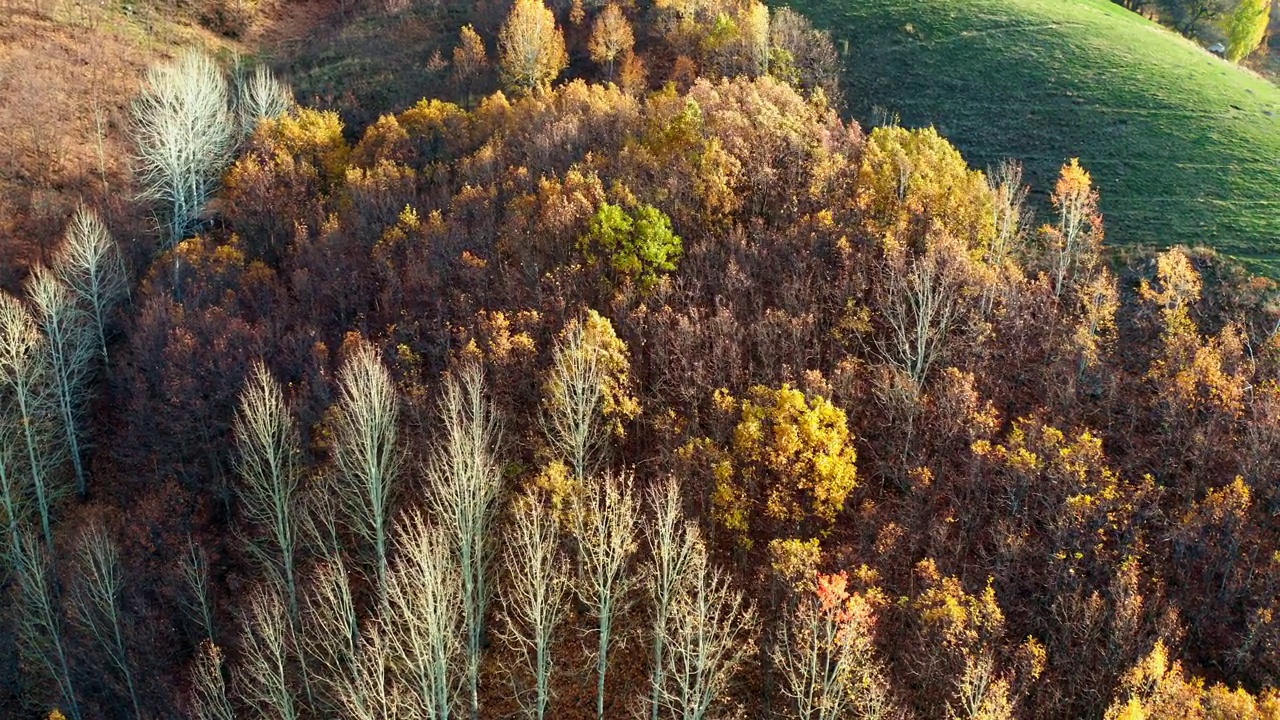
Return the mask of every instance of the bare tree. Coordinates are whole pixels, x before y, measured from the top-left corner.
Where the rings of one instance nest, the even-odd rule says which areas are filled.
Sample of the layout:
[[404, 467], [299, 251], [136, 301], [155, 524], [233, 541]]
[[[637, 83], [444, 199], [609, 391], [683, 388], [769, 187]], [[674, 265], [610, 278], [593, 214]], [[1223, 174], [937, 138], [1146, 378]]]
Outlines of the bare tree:
[[151, 67], [144, 88], [133, 104], [133, 133], [138, 153], [137, 166], [144, 197], [162, 204], [168, 246], [172, 247], [185, 238], [200, 218], [234, 150], [238, 128], [231, 113], [229, 88], [223, 72], [208, 54], [190, 49], [172, 63]]
[[310, 586], [310, 592], [304, 596], [301, 638], [301, 650], [307, 654], [313, 664], [320, 688], [335, 711], [344, 708], [356, 715], [365, 716], [368, 702], [357, 690], [363, 685], [359, 673], [361, 635], [355, 598], [343, 556], [338, 553], [328, 557], [316, 567]]
[[430, 463], [429, 474], [433, 493], [431, 497], [433, 512], [450, 544], [460, 574], [465, 641], [463, 646], [472, 720], [479, 720], [478, 680], [486, 610], [490, 599], [489, 568], [494, 551], [492, 530], [503, 474], [495, 452], [501, 438], [499, 424], [491, 403], [484, 397], [484, 378], [479, 364], [469, 364], [456, 376], [448, 376], [439, 409], [444, 436]]
[[90, 366], [97, 353], [91, 327], [91, 317], [77, 303], [71, 289], [49, 270], [39, 265], [29, 280], [27, 290], [36, 311], [35, 317], [45, 336], [44, 348], [48, 355], [48, 367], [56, 410], [56, 418], [67, 446], [66, 453], [71, 459], [79, 495], [83, 498], [87, 493], [87, 482], [81, 454], [82, 434], [81, 417], [88, 398], [88, 385]]
[[99, 523], [91, 523], [81, 538], [78, 556], [78, 582], [72, 595], [73, 617], [101, 646], [111, 664], [124, 680], [136, 718], [142, 718], [134, 677], [133, 669], [125, 643], [123, 630], [124, 616], [123, 600], [124, 580], [115, 543]]
[[81, 206], [74, 214], [66, 232], [66, 240], [54, 262], [55, 272], [76, 296], [81, 307], [90, 315], [103, 362], [107, 359], [106, 328], [113, 310], [128, 294], [128, 278], [119, 247], [96, 212]]
[[3, 557], [7, 564], [16, 567], [17, 563], [17, 554], [21, 546], [21, 529], [30, 510], [31, 488], [23, 481], [21, 464], [22, 446], [22, 431], [19, 414], [10, 407], [7, 396], [0, 395], [0, 509], [5, 525], [7, 545]]
[[201, 644], [200, 649], [191, 669], [191, 717], [195, 720], [234, 720], [234, 711], [229, 698], [223, 672], [224, 659], [222, 650], [210, 640], [206, 639]]
[[298, 618], [298, 599], [295, 560], [299, 538], [299, 485], [300, 479], [298, 434], [281, 388], [261, 362], [256, 362], [240, 398], [240, 406], [233, 425], [238, 451], [237, 466], [241, 480], [239, 491], [247, 522], [258, 528], [267, 540], [267, 549], [250, 542], [247, 546], [264, 562], [273, 579], [282, 584], [293, 621]]
[[34, 497], [46, 548], [53, 545], [50, 519], [53, 506], [68, 490], [49, 472], [56, 465], [57, 447], [51, 440], [50, 411], [54, 408], [50, 400], [48, 354], [45, 349], [46, 341], [39, 331], [31, 315], [16, 298], [0, 290], [0, 383], [7, 391], [11, 407], [21, 428], [22, 446], [25, 453], [25, 472], [30, 482], [31, 493]]
[[882, 352], [891, 363], [908, 374], [915, 385], [922, 386], [931, 368], [948, 353], [953, 334], [962, 320], [965, 305], [962, 301], [964, 288], [964, 250], [940, 238], [919, 256], [909, 259], [904, 251], [886, 259], [883, 270], [883, 297], [881, 303], [881, 313], [888, 326], [890, 336], [881, 345]]
[[71, 714], [73, 720], [80, 720], [82, 716], [72, 678], [62, 616], [48, 551], [29, 533], [24, 532], [16, 552], [18, 563], [18, 585], [21, 603], [17, 618], [18, 634], [22, 649], [39, 664], [56, 684], [63, 702]]
[[674, 478], [667, 478], [648, 492], [651, 520], [643, 527], [648, 543], [652, 566], [646, 578], [653, 606], [653, 630], [650, 674], [651, 696], [650, 717], [655, 720], [659, 717], [667, 663], [665, 653], [669, 622], [681, 585], [685, 581], [698, 547], [696, 526], [684, 519], [680, 489]]
[[242, 137], [251, 136], [262, 121], [277, 118], [289, 112], [295, 105], [293, 92], [289, 85], [278, 80], [267, 66], [257, 63], [250, 72], [237, 67], [235, 109]]
[[389, 633], [388, 642], [400, 684], [412, 698], [417, 715], [428, 720], [449, 720], [458, 686], [453, 668], [459, 649], [458, 632], [461, 625], [459, 572], [451, 561], [448, 542], [439, 530], [431, 527], [416, 510], [406, 517], [397, 535], [400, 559], [389, 579], [389, 612], [384, 612], [383, 621]]
[[342, 707], [346, 717], [356, 720], [393, 720], [397, 718], [415, 718], [421, 716], [414, 713], [413, 705], [407, 701], [402, 690], [393, 684], [393, 669], [391, 665], [394, 657], [378, 626], [374, 625], [365, 632], [353, 664], [354, 670], [349, 683], [343, 686]]
[[344, 363], [339, 374], [339, 397], [335, 428], [335, 456], [339, 477], [334, 489], [342, 508], [343, 521], [356, 536], [371, 546], [375, 556], [377, 584], [382, 605], [386, 607], [388, 599], [388, 536], [393, 499], [403, 459], [398, 440], [399, 403], [391, 377], [370, 345], [362, 341]]
[[544, 406], [541, 418], [544, 433], [553, 450], [569, 467], [580, 484], [596, 471], [606, 448], [608, 430], [604, 422], [604, 368], [597, 349], [587, 339], [584, 323], [573, 323], [555, 349], [550, 373], [544, 388]]
[[532, 677], [532, 693], [517, 688], [516, 696], [525, 716], [533, 720], [545, 720], [551, 698], [552, 644], [554, 633], [566, 615], [569, 585], [566, 563], [560, 552], [560, 525], [540, 492], [530, 491], [517, 498], [507, 540], [507, 552], [503, 555], [508, 583], [502, 602], [507, 641], [519, 652], [524, 670]]
[[773, 660], [782, 678], [782, 690], [792, 701], [793, 716], [801, 720], [835, 720], [839, 718], [852, 717], [880, 720], [893, 716], [894, 710], [882, 668], [875, 657], [870, 632], [871, 625], [870, 608], [865, 602], [850, 602], [849, 595], [808, 593], [801, 600], [793, 616], [783, 624], [781, 636], [774, 647]]
[[249, 594], [244, 634], [239, 686], [243, 701], [254, 709], [257, 717], [296, 720], [301, 717], [290, 674], [291, 625], [285, 603], [273, 584], [256, 586]]
[[683, 583], [672, 609], [671, 620], [663, 629], [667, 640], [666, 671], [660, 697], [661, 704], [680, 720], [706, 720], [717, 716], [717, 705], [722, 703], [735, 673], [753, 649], [753, 636], [756, 626], [754, 611], [744, 600], [741, 593], [731, 587], [729, 578], [720, 570], [710, 566], [705, 546], [695, 538], [687, 583]]
[[199, 625], [209, 642], [214, 642], [213, 608], [209, 585], [209, 562], [206, 550], [189, 538], [187, 548], [181, 560], [181, 571], [186, 587], [184, 603], [188, 612]]
[[629, 475], [608, 474], [592, 483], [585, 498], [575, 496], [574, 520], [582, 577], [579, 592], [581, 599], [591, 610], [596, 619], [597, 647], [595, 651], [597, 682], [597, 720], [604, 720], [604, 696], [609, 654], [615, 642], [614, 625], [618, 616], [628, 605], [635, 580], [630, 571], [630, 563], [637, 549], [637, 522], [639, 507]]

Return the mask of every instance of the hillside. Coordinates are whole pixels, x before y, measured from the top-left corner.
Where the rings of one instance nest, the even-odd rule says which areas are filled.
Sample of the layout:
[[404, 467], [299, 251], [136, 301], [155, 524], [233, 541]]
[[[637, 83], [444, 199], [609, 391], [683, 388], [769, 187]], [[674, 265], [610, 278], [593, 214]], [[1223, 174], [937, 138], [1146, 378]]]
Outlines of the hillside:
[[1280, 88], [1252, 74], [1236, 69], [1163, 28], [1105, 0], [951, 0], [947, 2], [798, 0], [794, 6], [847, 45], [846, 66], [848, 109], [863, 122], [896, 113], [905, 126], [935, 125], [979, 168], [1010, 157], [1024, 161], [1032, 188], [1046, 189], [1064, 159], [1077, 156], [1098, 180], [1112, 244], [1206, 243], [1249, 262], [1256, 269], [1280, 272], [1280, 208], [1276, 197], [1280, 187]]

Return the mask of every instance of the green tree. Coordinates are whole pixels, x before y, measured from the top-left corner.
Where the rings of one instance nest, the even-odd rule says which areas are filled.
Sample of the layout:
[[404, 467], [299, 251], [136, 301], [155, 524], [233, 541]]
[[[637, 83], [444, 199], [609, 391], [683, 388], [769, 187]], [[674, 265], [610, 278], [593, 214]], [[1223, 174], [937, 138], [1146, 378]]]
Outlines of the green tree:
[[1263, 41], [1270, 19], [1272, 0], [1241, 0], [1240, 4], [1229, 17], [1227, 27], [1227, 44], [1226, 57], [1233, 62], [1238, 62], [1253, 53]]
[[604, 262], [619, 278], [633, 282], [645, 289], [653, 287], [661, 273], [673, 271], [683, 250], [682, 238], [673, 232], [669, 217], [655, 207], [645, 204], [640, 205], [630, 214], [620, 206], [603, 203], [591, 220], [587, 234], [579, 240], [579, 247], [590, 263]]

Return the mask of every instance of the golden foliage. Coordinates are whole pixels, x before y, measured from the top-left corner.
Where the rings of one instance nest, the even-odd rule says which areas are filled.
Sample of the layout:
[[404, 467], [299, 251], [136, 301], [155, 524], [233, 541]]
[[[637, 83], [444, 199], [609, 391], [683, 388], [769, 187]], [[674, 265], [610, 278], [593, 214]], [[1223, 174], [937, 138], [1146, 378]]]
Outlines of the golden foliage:
[[867, 140], [861, 162], [856, 208], [865, 214], [869, 231], [883, 240], [888, 248], [904, 247], [925, 234], [956, 237], [970, 250], [986, 247], [995, 235], [994, 198], [982, 172], [970, 169], [958, 150], [932, 128], [910, 130], [895, 126], [876, 127]]

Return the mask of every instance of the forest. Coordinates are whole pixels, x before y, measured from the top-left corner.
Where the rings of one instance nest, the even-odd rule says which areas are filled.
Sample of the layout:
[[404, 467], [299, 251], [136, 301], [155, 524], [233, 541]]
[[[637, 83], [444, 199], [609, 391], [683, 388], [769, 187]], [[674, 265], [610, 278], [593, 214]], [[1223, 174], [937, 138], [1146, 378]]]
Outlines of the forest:
[[279, 69], [188, 49], [153, 66], [128, 109], [133, 204], [153, 220], [142, 235], [117, 205], [81, 204], [33, 262], [9, 260], [0, 304], [0, 717], [72, 720], [631, 718], [1247, 720], [1280, 716], [1280, 306], [1276, 283], [1205, 247], [1112, 247], [1091, 171], [1067, 156], [1052, 187], [1028, 187], [1017, 159], [976, 169], [934, 127], [864, 126], [844, 115], [841, 66], [858, 58], [797, 12], [748, 0], [515, 2], [501, 10], [458, 8], [453, 52], [431, 58], [442, 92], [405, 107], [362, 108], [362, 118], [297, 100]]

